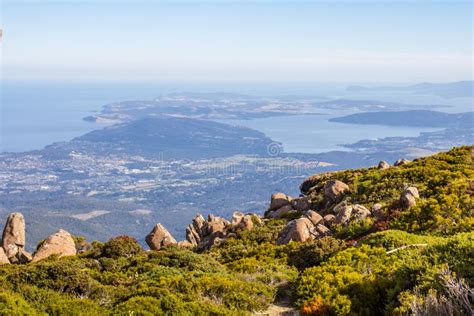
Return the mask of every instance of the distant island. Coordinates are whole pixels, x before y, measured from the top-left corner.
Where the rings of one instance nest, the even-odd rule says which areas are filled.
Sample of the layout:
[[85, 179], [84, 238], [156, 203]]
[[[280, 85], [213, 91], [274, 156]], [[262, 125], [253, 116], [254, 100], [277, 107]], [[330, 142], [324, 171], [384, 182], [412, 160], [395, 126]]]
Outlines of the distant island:
[[334, 122], [354, 124], [364, 124], [377, 125], [398, 126], [431, 127], [439, 127], [443, 128], [452, 127], [470, 127], [474, 125], [474, 112], [456, 113], [446, 113], [437, 111], [421, 110], [412, 110], [410, 111], [372, 112], [358, 113], [330, 119], [330, 121]]

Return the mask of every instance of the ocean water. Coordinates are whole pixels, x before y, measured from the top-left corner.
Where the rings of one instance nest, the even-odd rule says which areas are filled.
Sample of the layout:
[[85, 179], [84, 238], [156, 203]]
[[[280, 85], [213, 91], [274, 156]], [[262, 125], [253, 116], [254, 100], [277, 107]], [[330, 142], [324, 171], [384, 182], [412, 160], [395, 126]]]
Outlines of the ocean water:
[[318, 153], [336, 150], [350, 150], [340, 145], [353, 143], [363, 139], [373, 139], [396, 136], [404, 136], [409, 137], [418, 136], [420, 132], [435, 131], [440, 129], [432, 128], [402, 127], [396, 127], [373, 125], [360, 125], [336, 123], [327, 121], [331, 118], [344, 115], [349, 113], [340, 112], [338, 113], [319, 115], [303, 115], [283, 117], [274, 117], [251, 120], [227, 120], [227, 123], [243, 126], [259, 130], [263, 132], [274, 140], [282, 143], [285, 152], [313, 153]]
[[[339, 85], [286, 84], [218, 83], [192, 83], [180, 82], [158, 83], [71, 83], [32, 82], [1, 82], [0, 99], [0, 152], [18, 152], [39, 149], [54, 142], [66, 141], [103, 126], [82, 120], [82, 118], [100, 110], [102, 105], [118, 101], [142, 99], [150, 99], [166, 93], [187, 91], [198, 92], [228, 92], [261, 95], [303, 95], [343, 97], [344, 87]], [[422, 131], [429, 131], [434, 129], [418, 128], [352, 125], [327, 122], [328, 118], [346, 113], [333, 113], [327, 115], [309, 116], [274, 117], [247, 121], [227, 121], [234, 124], [245, 126], [262, 131], [272, 138], [283, 143], [286, 152], [304, 152], [313, 153], [341, 149], [340, 144], [350, 143], [363, 139], [369, 139], [390, 136], [416, 136]]]

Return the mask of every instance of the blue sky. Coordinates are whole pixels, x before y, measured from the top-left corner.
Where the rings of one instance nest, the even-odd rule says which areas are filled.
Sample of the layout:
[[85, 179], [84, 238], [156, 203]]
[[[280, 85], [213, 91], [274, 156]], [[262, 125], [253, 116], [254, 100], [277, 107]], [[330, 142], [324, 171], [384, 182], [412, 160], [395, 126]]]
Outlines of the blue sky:
[[50, 1], [0, 0], [2, 4], [1, 26], [4, 30], [1, 52], [3, 79], [28, 80], [133, 80], [139, 81], [170, 80], [324, 82], [390, 82], [450, 81], [471, 79], [473, 74], [472, 33], [473, 5], [472, 1], [271, 1]]

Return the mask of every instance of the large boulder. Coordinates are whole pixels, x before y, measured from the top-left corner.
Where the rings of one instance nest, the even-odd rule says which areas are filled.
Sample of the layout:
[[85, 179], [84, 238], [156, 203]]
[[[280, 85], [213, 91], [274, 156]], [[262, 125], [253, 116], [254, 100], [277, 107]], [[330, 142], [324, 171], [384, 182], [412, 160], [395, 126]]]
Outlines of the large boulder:
[[201, 239], [203, 235], [203, 228], [204, 224], [206, 221], [202, 215], [201, 214], [197, 214], [193, 219], [191, 224], [186, 228], [186, 240], [191, 244], [194, 246], [197, 246], [201, 240]]
[[286, 244], [292, 241], [300, 242], [304, 242], [314, 238], [311, 232], [314, 226], [310, 220], [306, 217], [303, 217], [290, 221], [281, 232], [277, 240], [277, 244]]
[[1, 246], [0, 249], [0, 265], [9, 264], [10, 264], [10, 262], [8, 258], [5, 253], [4, 249]]
[[57, 232], [51, 235], [42, 243], [34, 254], [32, 260], [34, 262], [44, 259], [52, 255], [58, 255], [59, 257], [76, 255], [76, 247], [73, 239], [71, 235], [66, 231], [61, 229]]
[[159, 223], [158, 223], [146, 237], [145, 240], [151, 250], [159, 250], [164, 247], [177, 244], [177, 242], [164, 226]]
[[324, 193], [325, 197], [331, 201], [336, 201], [342, 197], [348, 190], [349, 192], [349, 186], [346, 184], [338, 180], [329, 180], [324, 186]]
[[382, 170], [390, 168], [390, 164], [387, 162], [383, 160], [381, 160], [378, 165], [378, 169], [382, 169]]
[[25, 221], [23, 215], [17, 212], [9, 214], [3, 231], [2, 240], [2, 246], [8, 258], [14, 257], [19, 251], [19, 250], [24, 248], [25, 244]]
[[269, 212], [279, 209], [284, 206], [289, 205], [291, 201], [291, 197], [290, 197], [283, 193], [279, 192], [277, 193], [272, 194], [271, 199], [270, 205], [268, 209]]
[[408, 208], [412, 207], [416, 205], [416, 198], [419, 198], [419, 194], [417, 188], [413, 187], [407, 187], [401, 194], [399, 199], [401, 204], [404, 208]]

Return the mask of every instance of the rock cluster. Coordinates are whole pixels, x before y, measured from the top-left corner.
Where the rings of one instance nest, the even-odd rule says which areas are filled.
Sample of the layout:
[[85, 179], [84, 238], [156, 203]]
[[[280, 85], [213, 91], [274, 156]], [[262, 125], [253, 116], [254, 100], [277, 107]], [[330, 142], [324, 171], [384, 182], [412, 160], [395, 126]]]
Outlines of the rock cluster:
[[19, 263], [27, 263], [31, 261], [35, 262], [46, 258], [51, 255], [65, 256], [77, 254], [76, 246], [72, 237], [69, 233], [64, 230], [61, 230], [51, 235], [43, 242], [40, 245], [33, 255], [26, 251], [25, 246], [26, 236], [25, 221], [23, 215], [17, 212], [15, 213], [11, 213], [8, 217], [3, 231], [0, 252], [0, 264]]
[[222, 217], [215, 216], [211, 214], [209, 215], [207, 220], [200, 214], [196, 215], [190, 225], [186, 229], [186, 241], [193, 247], [195, 247], [199, 250], [209, 249], [214, 245], [229, 237], [234, 236], [235, 232], [239, 230], [252, 230], [255, 224], [260, 224], [260, 218], [255, 214], [244, 214], [240, 212], [234, 212], [230, 222]]
[[187, 226], [186, 231], [186, 240], [177, 242], [162, 224], [157, 224], [145, 239], [151, 250], [159, 250], [166, 246], [175, 245], [179, 247], [192, 247], [198, 250], [206, 250], [230, 237], [234, 237], [236, 232], [241, 231], [249, 230], [253, 229], [255, 225], [261, 224], [261, 220], [259, 216], [255, 214], [246, 214], [237, 211], [233, 213], [231, 222], [221, 217], [209, 214], [207, 220], [199, 213], [193, 218], [192, 223]]

